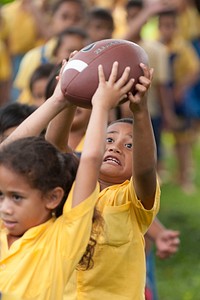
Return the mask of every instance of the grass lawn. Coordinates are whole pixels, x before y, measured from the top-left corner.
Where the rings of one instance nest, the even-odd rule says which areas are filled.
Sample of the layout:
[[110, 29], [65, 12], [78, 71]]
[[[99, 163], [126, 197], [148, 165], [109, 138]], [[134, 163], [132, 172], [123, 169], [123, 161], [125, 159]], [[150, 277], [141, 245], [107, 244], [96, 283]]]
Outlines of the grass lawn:
[[[159, 214], [159, 219], [169, 228], [178, 230], [182, 233], [180, 237], [181, 241], [179, 252], [171, 258], [167, 260], [161, 260], [156, 257], [156, 273], [159, 296], [159, 300], [200, 300], [200, 231], [200, 140], [196, 145], [194, 151], [196, 175], [195, 180], [197, 187], [197, 191], [191, 195], [186, 195], [176, 186], [171, 183], [164, 184], [161, 189], [162, 193], [161, 198], [161, 206]], [[172, 149], [169, 138], [168, 136], [164, 141], [166, 145], [168, 158], [167, 159], [168, 169], [173, 168], [174, 162]]]

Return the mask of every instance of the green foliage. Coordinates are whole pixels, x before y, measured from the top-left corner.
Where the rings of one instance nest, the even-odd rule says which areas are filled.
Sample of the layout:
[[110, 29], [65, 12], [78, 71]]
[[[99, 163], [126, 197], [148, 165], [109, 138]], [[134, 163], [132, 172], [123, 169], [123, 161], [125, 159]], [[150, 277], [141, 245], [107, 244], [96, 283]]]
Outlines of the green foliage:
[[[196, 300], [200, 299], [200, 253], [199, 249], [200, 243], [200, 167], [200, 141], [195, 146], [194, 152], [195, 162], [195, 168], [196, 176], [194, 180], [196, 184], [197, 189], [195, 193], [190, 195], [182, 192], [180, 188], [171, 183], [163, 184], [161, 189], [162, 193], [161, 198], [161, 206], [158, 218], [169, 228], [179, 230], [181, 234], [180, 237], [181, 242], [179, 252], [172, 257], [166, 260], [161, 260], [156, 257], [156, 273], [159, 296], [159, 300]], [[170, 170], [174, 169], [174, 159], [169, 140], [165, 141], [167, 147], [168, 157], [167, 165]]]
[[0, 5], [3, 5], [14, 1], [15, 0], [0, 0]]

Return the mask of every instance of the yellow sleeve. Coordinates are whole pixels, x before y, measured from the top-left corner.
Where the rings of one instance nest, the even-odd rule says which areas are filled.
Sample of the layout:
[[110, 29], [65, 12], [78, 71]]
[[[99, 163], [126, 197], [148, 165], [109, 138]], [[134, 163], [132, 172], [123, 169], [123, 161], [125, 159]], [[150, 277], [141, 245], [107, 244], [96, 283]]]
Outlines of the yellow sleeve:
[[0, 79], [1, 81], [5, 80], [9, 80], [11, 76], [11, 62], [9, 56], [8, 56], [6, 48], [3, 42], [0, 41]]
[[35, 48], [26, 53], [21, 62], [16, 78], [14, 82], [14, 86], [20, 90], [22, 90], [28, 87], [31, 76], [35, 69], [39, 66], [40, 62], [40, 47], [36, 47], [38, 48]]
[[85, 135], [81, 140], [79, 144], [78, 145], [75, 150], [78, 152], [82, 152], [84, 143]]
[[[63, 213], [64, 214], [70, 212], [72, 209], [72, 199], [75, 183], [76, 182], [74, 182], [71, 189], [64, 206]], [[100, 189], [98, 181], [95, 189], [95, 190], [91, 196], [87, 199], [88, 201], [84, 201], [76, 207], [81, 207], [78, 209], [82, 209], [82, 206], [85, 205], [84, 203], [86, 203], [87, 206], [87, 202], [90, 201], [91, 201], [92, 206], [94, 201], [96, 204], [97, 199], [98, 199], [98, 195], [95, 194], [98, 189], [98, 193], [99, 195]], [[95, 196], [97, 196], [97, 197], [95, 200], [94, 197]], [[74, 207], [73, 210], [75, 209]], [[89, 199], [91, 200], [88, 200]]]
[[[155, 191], [154, 203], [153, 207], [149, 210], [145, 209], [142, 204], [142, 202], [138, 199], [137, 198], [134, 188], [132, 190], [132, 194], [134, 195], [133, 200], [133, 208], [135, 212], [136, 218], [139, 220], [138, 223], [140, 226], [142, 232], [145, 233], [151, 224], [158, 213], [159, 212], [160, 204], [160, 198], [161, 194], [159, 180], [157, 177], [156, 193]], [[133, 187], [133, 185], [132, 180], [131, 178], [131, 183]]]
[[61, 251], [64, 255], [64, 265], [66, 262], [66, 268], [68, 271], [66, 275], [66, 282], [68, 281], [73, 271], [77, 265], [83, 255], [85, 251], [90, 238], [92, 227], [92, 221], [94, 210], [95, 205], [98, 198], [99, 192], [99, 185], [97, 184], [96, 188], [90, 196], [80, 204], [75, 207], [68, 210], [68, 213], [64, 208], [64, 212], [62, 217], [63, 219], [61, 225], [63, 229], [62, 234], [63, 238], [61, 242]]
[[19, 96], [17, 100], [17, 102], [19, 102], [23, 104], [25, 104], [34, 105], [34, 101], [33, 101], [31, 93], [29, 89], [28, 88], [24, 88], [26, 89], [23, 89]]
[[192, 46], [188, 43], [187, 43], [182, 44], [182, 45], [180, 54], [177, 59], [174, 67], [175, 67], [176, 80], [179, 82], [181, 82], [183, 77], [183, 74], [187, 74], [187, 75], [191, 74], [192, 75], [198, 72], [200, 67], [200, 64], [199, 59], [195, 51]]

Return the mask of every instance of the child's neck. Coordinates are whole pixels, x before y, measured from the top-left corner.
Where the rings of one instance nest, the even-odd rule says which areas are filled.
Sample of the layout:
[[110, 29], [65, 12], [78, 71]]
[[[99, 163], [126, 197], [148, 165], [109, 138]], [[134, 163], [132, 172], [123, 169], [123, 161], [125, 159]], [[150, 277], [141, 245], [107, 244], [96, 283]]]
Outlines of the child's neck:
[[7, 236], [8, 248], [10, 248], [13, 243], [21, 237], [22, 236], [13, 236], [9, 234]]
[[98, 181], [100, 185], [100, 189], [101, 191], [106, 188], [114, 184], [110, 183], [109, 183], [102, 180], [98, 179]]

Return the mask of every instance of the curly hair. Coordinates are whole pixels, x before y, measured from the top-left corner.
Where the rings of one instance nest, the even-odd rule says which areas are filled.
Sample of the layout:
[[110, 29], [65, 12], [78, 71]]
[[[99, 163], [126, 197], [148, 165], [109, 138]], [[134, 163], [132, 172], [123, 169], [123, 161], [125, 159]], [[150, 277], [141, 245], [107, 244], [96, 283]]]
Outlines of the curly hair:
[[59, 152], [55, 147], [40, 136], [41, 137], [31, 137], [19, 139], [1, 148], [0, 153], [0, 164], [5, 166], [10, 169], [15, 171], [18, 174], [25, 177], [30, 186], [41, 191], [43, 195], [44, 195], [53, 189], [58, 186], [64, 189], [64, 193], [63, 199], [55, 210], [56, 217], [59, 217], [62, 213], [63, 207], [70, 190], [75, 179], [78, 166], [78, 160], [76, 156], [70, 153], [64, 154]]
[[104, 224], [103, 218], [99, 211], [95, 208], [94, 211], [92, 222], [92, 228], [91, 232], [90, 239], [86, 248], [85, 252], [80, 260], [76, 269], [79, 270], [84, 271], [90, 269], [94, 266], [93, 256], [95, 251], [95, 245], [96, 247], [98, 237], [100, 233], [103, 228], [103, 224]]

